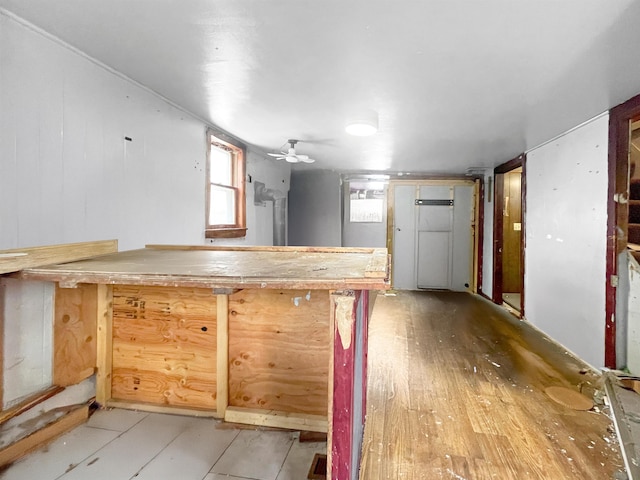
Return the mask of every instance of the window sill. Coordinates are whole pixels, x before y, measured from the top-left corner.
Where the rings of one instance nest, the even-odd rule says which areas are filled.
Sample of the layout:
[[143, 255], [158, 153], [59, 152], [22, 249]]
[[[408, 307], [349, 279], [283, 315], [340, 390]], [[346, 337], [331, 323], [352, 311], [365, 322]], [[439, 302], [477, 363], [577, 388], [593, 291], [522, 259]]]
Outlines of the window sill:
[[247, 229], [245, 228], [222, 228], [218, 229], [211, 229], [205, 230], [205, 238], [238, 238], [245, 237]]

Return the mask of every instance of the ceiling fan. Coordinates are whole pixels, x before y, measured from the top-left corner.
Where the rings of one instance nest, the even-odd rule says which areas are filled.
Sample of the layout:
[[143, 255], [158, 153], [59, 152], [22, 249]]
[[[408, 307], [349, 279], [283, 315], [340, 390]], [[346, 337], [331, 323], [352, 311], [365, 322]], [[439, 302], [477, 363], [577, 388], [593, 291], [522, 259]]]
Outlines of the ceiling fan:
[[308, 155], [297, 154], [295, 150], [295, 146], [299, 141], [294, 139], [289, 139], [288, 142], [290, 146], [286, 152], [282, 151], [281, 153], [277, 154], [272, 153], [268, 153], [268, 155], [276, 158], [277, 159], [283, 159], [290, 163], [296, 163], [300, 162], [305, 163], [312, 163], [316, 161], [314, 159], [310, 159]]

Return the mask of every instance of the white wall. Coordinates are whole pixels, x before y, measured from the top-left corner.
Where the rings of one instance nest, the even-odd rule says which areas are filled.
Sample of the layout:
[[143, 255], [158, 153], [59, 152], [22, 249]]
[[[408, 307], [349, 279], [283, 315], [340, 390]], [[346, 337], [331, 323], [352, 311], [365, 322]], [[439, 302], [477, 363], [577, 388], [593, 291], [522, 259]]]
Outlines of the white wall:
[[482, 274], [482, 284], [479, 290], [488, 297], [492, 299], [493, 291], [493, 230], [494, 208], [494, 194], [493, 190], [495, 177], [492, 169], [485, 169], [484, 176], [484, 213], [483, 236], [483, 251]]
[[302, 170], [293, 172], [291, 180], [292, 184], [288, 200], [289, 227], [288, 238], [288, 245], [317, 246], [342, 246], [342, 207], [341, 178], [338, 173], [327, 170], [316, 170], [306, 171]]
[[[120, 250], [142, 247], [146, 243], [204, 244], [205, 124], [142, 87], [69, 48], [60, 42], [0, 12], [0, 249], [101, 239], [118, 238]], [[253, 185], [248, 185], [247, 209], [248, 237], [231, 243], [272, 244], [271, 213], [266, 207], [253, 207]], [[288, 189], [289, 167], [263, 158], [255, 152], [249, 152], [246, 172], [273, 189]]]
[[[0, 277], [0, 317], [5, 319], [3, 326], [2, 359], [4, 370], [1, 376], [2, 380], [3, 403], [0, 409], [9, 408], [22, 399], [51, 385], [53, 358], [52, 352], [53, 342], [53, 302], [54, 288], [52, 283], [46, 282], [24, 281]], [[21, 321], [10, 321], [18, 318]]]
[[527, 152], [526, 185], [525, 313], [528, 320], [593, 366], [604, 366], [606, 247], [608, 167], [608, 115], [603, 115], [528, 153]]

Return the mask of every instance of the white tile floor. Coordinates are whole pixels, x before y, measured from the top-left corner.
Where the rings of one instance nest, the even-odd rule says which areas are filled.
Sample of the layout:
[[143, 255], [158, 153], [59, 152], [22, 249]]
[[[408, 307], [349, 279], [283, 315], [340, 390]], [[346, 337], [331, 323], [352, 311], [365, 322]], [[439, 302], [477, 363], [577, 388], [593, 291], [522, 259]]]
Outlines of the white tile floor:
[[50, 444], [18, 461], [0, 474], [0, 479], [7, 480], [244, 480], [305, 480], [315, 453], [326, 453], [326, 442], [314, 443], [299, 443], [297, 433], [288, 432], [216, 428], [219, 422], [207, 419], [114, 409], [95, 412], [87, 423], [66, 434]]

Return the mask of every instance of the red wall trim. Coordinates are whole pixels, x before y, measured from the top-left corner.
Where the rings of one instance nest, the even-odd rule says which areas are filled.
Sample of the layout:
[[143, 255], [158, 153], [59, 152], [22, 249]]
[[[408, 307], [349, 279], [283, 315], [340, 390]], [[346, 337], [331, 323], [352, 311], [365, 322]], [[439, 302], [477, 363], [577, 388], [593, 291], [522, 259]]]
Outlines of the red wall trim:
[[366, 417], [366, 412], [368, 373], [368, 334], [369, 312], [369, 291], [365, 290], [361, 291], [361, 304], [360, 308], [362, 313], [362, 325], [363, 347], [362, 381], [362, 425], [364, 425]]
[[[369, 297], [369, 291], [352, 291], [332, 294], [333, 323], [332, 328], [333, 350], [330, 379], [331, 402], [329, 412], [329, 441], [330, 449], [328, 461], [329, 478], [336, 480], [352, 480], [356, 478], [359, 471], [360, 452], [362, 437], [362, 428], [364, 424], [366, 411], [366, 391]], [[336, 298], [340, 297], [351, 299], [353, 303], [350, 312], [340, 311], [340, 315], [351, 315], [351, 326], [348, 332], [343, 328], [340, 332]], [[356, 371], [358, 351], [363, 355], [360, 373]], [[356, 415], [356, 405], [362, 405], [362, 415]], [[362, 386], [357, 378], [362, 373]], [[346, 349], [342, 343], [349, 344]]]
[[612, 276], [617, 274], [617, 266], [616, 203], [614, 199], [617, 188], [616, 176], [618, 159], [617, 153], [619, 122], [612, 109], [609, 120], [609, 135], [608, 168], [609, 182], [607, 196], [607, 237], [605, 291], [605, 356], [604, 363], [607, 368], [616, 368], [616, 327], [615, 323], [616, 297], [616, 289], [611, 283]]
[[526, 236], [526, 209], [527, 173], [527, 158], [525, 153], [520, 157], [522, 157], [521, 191], [521, 221], [522, 225], [521, 236], [521, 249], [520, 253], [521, 271], [521, 302], [520, 317], [525, 319], [526, 298], [526, 294], [524, 282], [526, 273], [525, 266]]
[[492, 300], [497, 304], [501, 305], [503, 302], [503, 287], [502, 256], [503, 241], [502, 234], [504, 222], [503, 219], [504, 199], [504, 175], [501, 173], [494, 172], [494, 207], [493, 230], [493, 275]]
[[[336, 318], [333, 325], [333, 357], [332, 394], [332, 406], [330, 423], [331, 447], [329, 468], [331, 469], [329, 478], [350, 480], [354, 466], [351, 463], [351, 450], [353, 443], [353, 410], [355, 347], [355, 332], [356, 312], [358, 300], [354, 299], [353, 309], [351, 313], [353, 322], [350, 331], [349, 349], [343, 348], [341, 335], [338, 329], [338, 319]], [[334, 303], [331, 308], [336, 309], [337, 307]]]

